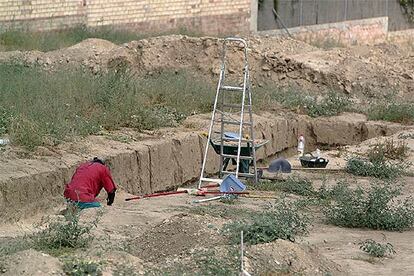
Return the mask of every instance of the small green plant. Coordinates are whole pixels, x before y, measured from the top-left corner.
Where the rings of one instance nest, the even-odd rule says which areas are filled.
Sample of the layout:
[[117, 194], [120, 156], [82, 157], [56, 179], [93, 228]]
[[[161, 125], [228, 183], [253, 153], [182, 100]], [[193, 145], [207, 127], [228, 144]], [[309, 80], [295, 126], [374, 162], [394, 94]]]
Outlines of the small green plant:
[[347, 161], [346, 167], [346, 171], [357, 176], [369, 176], [381, 179], [391, 179], [396, 178], [404, 174], [406, 170], [407, 164], [402, 162], [394, 163], [389, 162], [383, 159], [379, 159], [377, 154], [371, 163], [369, 160], [364, 160], [360, 158], [356, 157], [352, 158]]
[[124, 263], [120, 263], [122, 264], [118, 264], [113, 271], [113, 276], [137, 276], [139, 275], [135, 268], [131, 265], [126, 264]]
[[314, 195], [315, 192], [313, 188], [312, 183], [311, 181], [305, 178], [297, 177], [290, 177], [285, 181], [283, 181], [277, 182], [276, 186], [279, 186], [280, 190], [286, 192], [304, 196], [310, 196]]
[[244, 230], [244, 239], [246, 243], [253, 244], [265, 243], [273, 241], [277, 239], [281, 239], [294, 241], [295, 237], [298, 235], [306, 234], [310, 221], [309, 217], [299, 211], [299, 208], [293, 204], [289, 204], [285, 200], [281, 200], [274, 205], [270, 210], [263, 213], [260, 213], [248, 220], [243, 220], [227, 224], [224, 229], [225, 231], [235, 243], [240, 243], [240, 232]]
[[63, 269], [64, 273], [69, 276], [83, 276], [87, 275], [92, 276], [100, 276], [102, 275], [101, 264], [90, 260], [87, 260], [75, 258], [73, 259], [69, 259], [64, 262]]
[[24, 117], [23, 116], [19, 116], [12, 121], [10, 128], [11, 129], [10, 134], [11, 141], [16, 144], [18, 144], [22, 146], [28, 150], [34, 150], [38, 146], [42, 145], [43, 142], [41, 130], [38, 124], [32, 120]]
[[389, 102], [391, 103], [381, 103], [372, 105], [368, 112], [368, 120], [380, 120], [393, 122], [407, 124], [412, 124], [414, 121], [414, 103], [398, 103], [394, 101]]
[[347, 227], [363, 227], [373, 229], [377, 229], [395, 231], [401, 231], [413, 226], [414, 222], [414, 205], [410, 197], [402, 201], [396, 199], [401, 195], [401, 187], [389, 184], [390, 183], [375, 184], [370, 191], [365, 191], [360, 187], [353, 189], [349, 188], [345, 183], [341, 183], [335, 194], [334, 199], [323, 211], [328, 221], [335, 225]]
[[98, 214], [95, 220], [90, 223], [80, 223], [80, 212], [75, 208], [68, 208], [64, 220], [51, 221], [46, 221], [41, 223], [44, 229], [36, 233], [29, 237], [33, 242], [36, 249], [51, 252], [61, 252], [61, 250], [74, 248], [81, 248], [86, 247], [93, 238], [91, 231], [97, 225], [100, 215]]
[[311, 196], [315, 194], [311, 181], [305, 178], [300, 177], [296, 176], [286, 178], [288, 179], [285, 180], [269, 181], [262, 181], [259, 183], [250, 186], [249, 188], [254, 190], [269, 191], [281, 191], [294, 194], [305, 196]]
[[347, 183], [343, 181], [339, 181], [338, 183], [331, 188], [327, 188], [325, 183], [322, 184], [320, 188], [316, 191], [316, 197], [320, 199], [327, 200], [334, 200], [340, 197], [344, 194], [348, 192], [348, 185]]
[[31, 242], [23, 237], [17, 237], [13, 238], [9, 238], [9, 239], [4, 238], [0, 239], [0, 258], [2, 258], [6, 256], [11, 255], [17, 252], [29, 249], [32, 245]]
[[384, 257], [388, 255], [388, 256], [396, 253], [394, 249], [392, 244], [390, 243], [383, 244], [375, 241], [371, 239], [366, 240], [359, 243], [360, 247], [361, 250], [367, 253], [372, 256], [377, 257]]
[[386, 158], [394, 160], [403, 160], [408, 154], [409, 149], [406, 142], [402, 141], [395, 141], [392, 139], [388, 139], [384, 141], [385, 142], [374, 144], [368, 152], [368, 157], [371, 162], [383, 162]]
[[236, 275], [239, 267], [237, 266], [239, 265], [238, 250], [230, 249], [226, 254], [231, 256], [220, 257], [216, 256], [215, 252], [210, 250], [204, 251], [199, 252], [194, 255], [194, 261], [196, 265], [200, 270], [198, 275]]
[[[280, 102], [284, 107], [292, 109], [299, 111], [302, 111], [312, 117], [325, 116], [333, 116], [351, 109], [351, 102], [349, 98], [336, 92], [331, 91], [324, 96], [323, 98], [319, 99], [315, 96], [303, 91], [297, 89], [291, 88], [286, 90], [275, 90], [271, 96], [272, 101]], [[258, 88], [258, 94], [264, 93]], [[269, 88], [264, 89], [269, 91]]]
[[231, 205], [233, 205], [237, 203], [237, 199], [238, 197], [237, 195], [233, 195], [229, 194], [230, 195], [223, 196], [220, 200], [220, 202]]
[[0, 106], [0, 136], [5, 134], [8, 133], [9, 129], [12, 119], [12, 114], [10, 114], [9, 110], [2, 106]]

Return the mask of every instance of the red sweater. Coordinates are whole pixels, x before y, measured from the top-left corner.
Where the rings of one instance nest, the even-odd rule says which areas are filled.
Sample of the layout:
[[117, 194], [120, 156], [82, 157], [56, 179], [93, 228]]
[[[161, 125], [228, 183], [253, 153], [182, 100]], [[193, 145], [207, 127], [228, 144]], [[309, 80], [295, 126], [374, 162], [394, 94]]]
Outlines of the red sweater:
[[105, 166], [99, 163], [89, 162], [82, 164], [78, 167], [69, 184], [66, 185], [64, 193], [64, 197], [71, 200], [75, 201], [84, 202], [94, 202], [96, 198], [100, 192], [103, 187], [107, 193], [113, 192], [116, 186], [112, 179], [109, 169]]

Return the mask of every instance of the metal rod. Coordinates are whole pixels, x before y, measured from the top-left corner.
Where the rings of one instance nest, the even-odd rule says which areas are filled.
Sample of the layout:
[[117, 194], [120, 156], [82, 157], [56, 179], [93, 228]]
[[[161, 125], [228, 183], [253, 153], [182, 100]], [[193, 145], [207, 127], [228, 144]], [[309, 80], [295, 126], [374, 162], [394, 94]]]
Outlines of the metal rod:
[[241, 270], [243, 274], [244, 270], [244, 244], [243, 241], [244, 243], [243, 239], [244, 241], [243, 235], [243, 231], [241, 231]]
[[273, 7], [273, 10], [272, 10], [277, 20], [279, 20], [279, 22], [280, 22], [282, 26], [290, 37], [292, 37], [292, 36], [288, 29], [285, 25], [283, 21], [281, 19], [275, 9]]

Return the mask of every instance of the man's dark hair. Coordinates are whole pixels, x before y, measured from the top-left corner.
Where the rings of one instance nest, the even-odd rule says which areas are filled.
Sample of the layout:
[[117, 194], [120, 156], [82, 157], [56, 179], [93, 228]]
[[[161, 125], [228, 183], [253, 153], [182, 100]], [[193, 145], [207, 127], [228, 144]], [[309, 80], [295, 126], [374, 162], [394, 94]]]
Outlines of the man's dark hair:
[[103, 165], [105, 165], [104, 161], [98, 158], [99, 157], [94, 157], [92, 161], [94, 163], [99, 163]]

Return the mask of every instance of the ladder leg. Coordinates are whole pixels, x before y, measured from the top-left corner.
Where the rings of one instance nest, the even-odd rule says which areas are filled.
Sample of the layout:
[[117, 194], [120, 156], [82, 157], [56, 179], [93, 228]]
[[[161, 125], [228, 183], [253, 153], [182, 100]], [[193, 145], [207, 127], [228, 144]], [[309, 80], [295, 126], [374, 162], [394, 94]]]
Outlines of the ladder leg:
[[[225, 119], [224, 114], [224, 112], [221, 112], [221, 117], [220, 136], [220, 164], [219, 168], [220, 168], [219, 174], [219, 178], [222, 178], [223, 176], [223, 171], [227, 170], [223, 167], [223, 166], [225, 159], [223, 156], [224, 152], [224, 145], [223, 141], [224, 135], [224, 123], [223, 123]], [[223, 90], [221, 93], [221, 110], [225, 111], [224, 110], [225, 97], [225, 93]], [[223, 80], [225, 77], [225, 72], [223, 72]], [[227, 167], [227, 166], [228, 165], [224, 166]]]
[[250, 135], [253, 142], [252, 143], [252, 148], [253, 164], [254, 176], [255, 174], [254, 180], [256, 184], [258, 181], [257, 167], [256, 158], [256, 153], [254, 131], [253, 127], [254, 127], [253, 121], [252, 108], [252, 98], [250, 86], [250, 82], [249, 81], [248, 88], [248, 95], [249, 109], [248, 107], [249, 113], [249, 118], [251, 123], [250, 128]]
[[248, 68], [246, 63], [244, 69], [243, 89], [241, 111], [240, 119], [239, 134], [238, 146], [237, 153], [236, 175], [235, 173], [236, 178], [238, 178], [240, 162], [241, 146], [241, 142], [243, 138], [243, 130], [244, 112], [245, 100], [246, 92], [246, 88], [248, 73]]
[[198, 188], [201, 188], [202, 180], [204, 177], [204, 175], [206, 164], [208, 153], [209, 144], [211, 137], [214, 125], [215, 118], [217, 105], [220, 89], [222, 82], [223, 74], [223, 70], [221, 70], [215, 98], [213, 109], [212, 116], [209, 128], [208, 136], [205, 149], [204, 155], [200, 177]]

